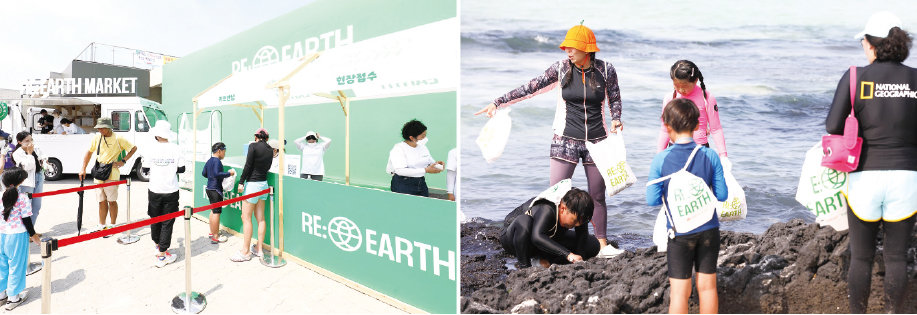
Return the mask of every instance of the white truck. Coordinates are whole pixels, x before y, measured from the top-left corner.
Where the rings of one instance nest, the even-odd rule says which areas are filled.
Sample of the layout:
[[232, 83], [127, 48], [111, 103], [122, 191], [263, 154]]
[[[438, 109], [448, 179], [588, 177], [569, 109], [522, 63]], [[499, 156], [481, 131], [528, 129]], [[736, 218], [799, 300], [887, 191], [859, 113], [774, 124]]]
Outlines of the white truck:
[[[92, 140], [100, 135], [93, 127], [99, 117], [108, 117], [112, 118], [113, 131], [120, 137], [125, 138], [138, 147], [138, 152], [119, 169], [122, 175], [134, 174], [138, 180], [144, 181], [148, 180], [148, 174], [142, 173], [141, 168], [145, 148], [149, 148], [154, 141], [153, 137], [148, 134], [148, 130], [158, 121], [167, 119], [159, 103], [135, 96], [127, 97], [62, 97], [7, 99], [0, 99], [0, 102], [7, 104], [9, 114], [0, 121], [0, 129], [12, 135], [14, 142], [16, 133], [23, 131], [31, 132], [36, 147], [48, 161], [45, 167], [45, 180], [58, 180], [64, 174], [79, 174], [85, 153], [89, 150]], [[86, 134], [42, 134], [38, 121], [41, 109], [46, 109], [50, 115], [55, 109], [62, 112], [61, 117], [67, 118], [84, 130]], [[94, 156], [87, 167], [87, 172], [93, 163]]]

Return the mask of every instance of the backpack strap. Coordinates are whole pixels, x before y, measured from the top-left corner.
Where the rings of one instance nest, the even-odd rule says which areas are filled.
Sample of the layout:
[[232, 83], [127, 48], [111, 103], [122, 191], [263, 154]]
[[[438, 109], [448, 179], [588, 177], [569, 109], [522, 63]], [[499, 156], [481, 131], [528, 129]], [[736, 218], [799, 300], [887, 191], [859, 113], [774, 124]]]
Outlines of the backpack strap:
[[[687, 160], [684, 166], [680, 171], [683, 171], [687, 169], [690, 164], [701, 147], [700, 145], [697, 145], [693, 150], [691, 154]], [[649, 186], [663, 181], [668, 179], [678, 172], [676, 172], [666, 176], [658, 178], [652, 181], [649, 181], [645, 186]]]

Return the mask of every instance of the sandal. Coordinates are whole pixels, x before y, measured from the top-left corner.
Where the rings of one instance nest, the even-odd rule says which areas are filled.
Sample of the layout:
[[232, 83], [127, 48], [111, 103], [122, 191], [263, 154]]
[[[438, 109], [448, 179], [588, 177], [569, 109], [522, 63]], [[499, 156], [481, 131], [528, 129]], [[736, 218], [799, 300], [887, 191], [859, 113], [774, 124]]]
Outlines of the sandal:
[[244, 255], [239, 252], [235, 252], [235, 254], [234, 255], [230, 257], [230, 260], [234, 262], [242, 262], [251, 260], [252, 256], [250, 252], [248, 255]]

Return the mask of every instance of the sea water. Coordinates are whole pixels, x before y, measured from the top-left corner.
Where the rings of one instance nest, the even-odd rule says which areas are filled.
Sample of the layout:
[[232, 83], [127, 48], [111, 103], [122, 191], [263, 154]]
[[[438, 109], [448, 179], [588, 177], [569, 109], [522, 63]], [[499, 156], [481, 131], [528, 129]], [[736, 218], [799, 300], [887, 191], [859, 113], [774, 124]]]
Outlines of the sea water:
[[[488, 165], [474, 142], [487, 118], [472, 115], [499, 96], [539, 75], [553, 62], [567, 57], [558, 47], [568, 28], [581, 22], [595, 31], [600, 50], [596, 56], [612, 63], [618, 72], [623, 108], [622, 117], [628, 161], [638, 176], [637, 184], [608, 199], [608, 234], [633, 246], [647, 245], [658, 208], [645, 205], [645, 184], [660, 130], [662, 98], [674, 92], [668, 70], [677, 59], [694, 60], [703, 73], [707, 89], [716, 97], [730, 160], [734, 163], [734, 176], [745, 189], [749, 213], [745, 220], [723, 223], [721, 229], [762, 234], [771, 224], [799, 217], [814, 223], [814, 216], [794, 199], [805, 152], [825, 134], [824, 121], [840, 77], [852, 65], [864, 66], [868, 64], [859, 41], [852, 37], [862, 30], [870, 14], [881, 9], [898, 12], [906, 25], [917, 27], [917, 19], [903, 12], [915, 12], [917, 2], [887, 2], [797, 1], [755, 2], [715, 1], [693, 2], [649, 1], [463, 1], [461, 5], [461, 131], [461, 205], [464, 216], [501, 220], [509, 211], [549, 186], [549, 149], [558, 90], [512, 105], [512, 132], [502, 158]], [[573, 177], [574, 186], [586, 188], [585, 174], [580, 164]], [[912, 57], [904, 64], [917, 67]]]

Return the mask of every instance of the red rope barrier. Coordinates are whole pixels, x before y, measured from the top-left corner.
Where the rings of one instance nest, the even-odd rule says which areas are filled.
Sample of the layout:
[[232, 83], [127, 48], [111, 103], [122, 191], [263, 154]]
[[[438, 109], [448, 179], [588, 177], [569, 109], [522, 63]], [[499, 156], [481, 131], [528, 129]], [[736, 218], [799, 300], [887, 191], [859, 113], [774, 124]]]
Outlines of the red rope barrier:
[[[184, 215], [184, 210], [180, 210], [175, 212], [132, 223], [127, 224], [104, 230], [59, 240], [58, 243], [58, 248], [118, 233], [176, 218]], [[270, 192], [270, 188], [258, 192], [247, 195], [245, 195], [206, 206], [193, 209], [193, 213], [208, 210], [235, 202], [265, 194]], [[106, 183], [110, 185], [115, 183]]]
[[214, 209], [220, 207], [243, 200], [262, 195], [270, 192], [270, 188], [258, 192], [226, 200], [206, 206], [201, 207], [193, 209], [193, 213], [197, 213], [203, 211]]
[[120, 181], [112, 182], [93, 185], [82, 187], [78, 187], [46, 192], [36, 193], [32, 195], [32, 198], [37, 198], [62, 194], [80, 191], [117, 185], [126, 184], [128, 180], [122, 180]]

